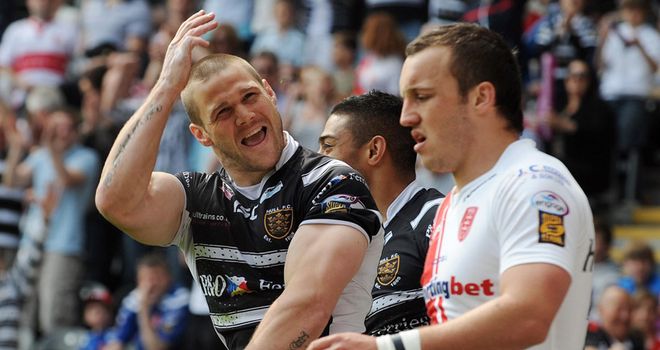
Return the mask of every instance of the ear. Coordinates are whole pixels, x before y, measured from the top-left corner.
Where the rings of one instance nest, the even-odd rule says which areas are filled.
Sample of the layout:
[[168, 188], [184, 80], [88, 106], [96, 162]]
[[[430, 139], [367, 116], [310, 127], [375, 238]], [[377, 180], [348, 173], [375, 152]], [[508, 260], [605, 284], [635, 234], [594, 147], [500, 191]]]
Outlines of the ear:
[[262, 83], [266, 91], [268, 96], [270, 97], [273, 104], [277, 105], [277, 97], [274, 91], [267, 81], [266, 79], [262, 79]]
[[213, 141], [208, 137], [208, 135], [204, 129], [200, 126], [196, 124], [192, 123], [188, 125], [190, 131], [197, 140], [198, 142], [204, 146], [209, 147], [213, 145]]
[[367, 143], [367, 147], [366, 152], [368, 152], [367, 163], [372, 166], [379, 164], [383, 158], [387, 147], [387, 143], [385, 139], [381, 135], [376, 135]]
[[482, 114], [490, 110], [496, 106], [496, 90], [494, 86], [491, 82], [480, 82], [477, 86], [473, 88], [470, 98], [470, 104], [478, 113]]

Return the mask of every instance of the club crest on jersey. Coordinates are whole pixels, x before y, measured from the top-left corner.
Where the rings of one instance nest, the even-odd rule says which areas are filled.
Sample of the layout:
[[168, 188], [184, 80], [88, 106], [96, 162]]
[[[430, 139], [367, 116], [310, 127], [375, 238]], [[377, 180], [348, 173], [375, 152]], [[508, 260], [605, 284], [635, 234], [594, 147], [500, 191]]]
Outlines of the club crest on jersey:
[[532, 198], [532, 205], [538, 209], [539, 217], [539, 243], [547, 243], [556, 245], [561, 247], [565, 247], [565, 226], [563, 220], [564, 216], [569, 213], [569, 208], [565, 201], [558, 195], [550, 191], [542, 191], [535, 194]]
[[267, 235], [275, 239], [284, 239], [291, 231], [293, 223], [293, 209], [290, 205], [284, 207], [276, 208], [267, 210], [264, 217], [264, 225]]
[[458, 238], [461, 243], [468, 235], [477, 213], [479, 207], [468, 207], [465, 212], [461, 221], [459, 228]]
[[400, 258], [398, 254], [387, 259], [381, 260], [378, 267], [377, 282], [382, 285], [390, 285], [395, 279], [397, 277], [400, 265]]

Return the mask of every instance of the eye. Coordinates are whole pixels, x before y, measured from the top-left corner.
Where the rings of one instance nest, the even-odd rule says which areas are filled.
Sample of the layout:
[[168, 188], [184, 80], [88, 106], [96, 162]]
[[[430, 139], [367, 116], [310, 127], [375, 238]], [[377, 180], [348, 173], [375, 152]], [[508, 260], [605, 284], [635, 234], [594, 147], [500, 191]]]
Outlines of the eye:
[[420, 101], [424, 101], [430, 98], [430, 96], [429, 95], [419, 94], [415, 94], [414, 96], [415, 100]]
[[251, 92], [244, 95], [243, 100], [245, 102], [250, 102], [254, 101], [257, 95], [256, 93], [252, 92]]

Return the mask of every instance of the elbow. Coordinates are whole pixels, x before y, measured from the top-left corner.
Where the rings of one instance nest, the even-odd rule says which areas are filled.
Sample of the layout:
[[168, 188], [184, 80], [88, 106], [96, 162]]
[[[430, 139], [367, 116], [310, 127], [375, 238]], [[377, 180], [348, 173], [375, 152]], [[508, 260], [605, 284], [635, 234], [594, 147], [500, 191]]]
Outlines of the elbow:
[[520, 324], [519, 330], [517, 334], [519, 339], [518, 340], [521, 348], [527, 348], [544, 342], [547, 337], [552, 324], [552, 320], [546, 320], [539, 317], [535, 317], [533, 314]]
[[121, 216], [120, 212], [121, 206], [118, 200], [112, 195], [112, 191], [108, 189], [104, 189], [101, 183], [97, 188], [95, 196], [95, 203], [96, 207], [100, 214], [113, 224], [116, 224], [118, 220]]

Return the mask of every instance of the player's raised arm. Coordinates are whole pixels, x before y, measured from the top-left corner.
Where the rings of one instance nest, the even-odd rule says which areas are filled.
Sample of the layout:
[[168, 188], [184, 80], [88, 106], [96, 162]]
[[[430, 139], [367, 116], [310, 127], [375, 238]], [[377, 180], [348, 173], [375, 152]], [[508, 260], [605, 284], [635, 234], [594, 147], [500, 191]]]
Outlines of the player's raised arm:
[[192, 63], [191, 53], [195, 46], [208, 46], [208, 42], [200, 37], [217, 26], [213, 14], [199, 11], [183, 22], [169, 46], [165, 58], [160, 77], [144, 103], [127, 122], [119, 134], [105, 163], [96, 195], [96, 204], [102, 214], [111, 222], [141, 242], [149, 244], [162, 245], [170, 243], [177, 229], [184, 204], [184, 193], [177, 179], [172, 175], [161, 173], [153, 173], [161, 137], [172, 107], [187, 83]]

